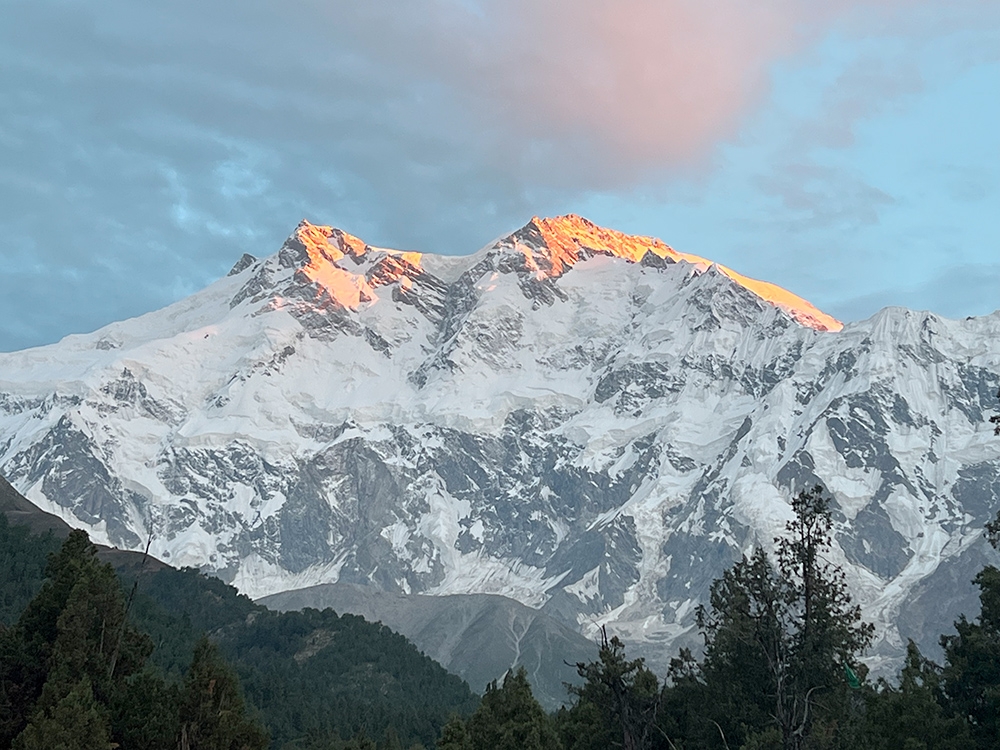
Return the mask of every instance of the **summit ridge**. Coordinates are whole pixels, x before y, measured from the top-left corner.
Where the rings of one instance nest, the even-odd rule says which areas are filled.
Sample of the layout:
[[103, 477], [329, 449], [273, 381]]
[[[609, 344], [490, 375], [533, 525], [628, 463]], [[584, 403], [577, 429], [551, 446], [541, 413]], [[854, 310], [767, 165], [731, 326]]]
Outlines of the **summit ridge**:
[[[658, 238], [625, 234], [616, 230], [603, 228], [578, 215], [569, 214], [553, 218], [534, 217], [527, 225], [497, 242], [494, 247], [510, 246], [523, 256], [525, 268], [540, 279], [557, 278], [568, 271], [578, 262], [596, 254], [608, 255], [634, 263], [641, 263], [648, 253], [666, 262], [687, 262], [700, 273], [714, 266], [731, 280], [784, 311], [800, 324], [821, 331], [840, 331], [844, 324], [800, 297], [773, 284], [749, 278], [727, 267], [693, 254], [678, 252]], [[373, 249], [359, 238], [334, 227], [315, 225], [303, 219], [290, 239], [302, 245], [309, 259], [301, 271], [340, 303], [353, 309], [363, 302], [375, 300], [372, 288], [354, 266], [363, 265], [366, 254], [379, 253], [384, 260], [380, 282], [387, 284], [400, 280], [407, 286], [413, 275], [421, 272], [422, 253]], [[353, 263], [342, 263], [345, 258], [353, 259]]]
[[733, 281], [786, 312], [800, 324], [822, 331], [839, 331], [844, 327], [841, 322], [816, 308], [809, 302], [794, 294], [773, 284], [749, 278], [727, 267], [693, 254], [678, 252], [657, 238], [629, 235], [615, 230], [602, 228], [582, 217], [571, 214], [551, 219], [533, 218], [529, 225], [537, 228], [550, 252], [553, 271], [558, 274], [567, 265], [571, 266], [579, 257], [580, 251], [605, 252], [632, 262], [641, 262], [647, 253], [675, 262], [684, 261], [703, 271], [714, 266]]

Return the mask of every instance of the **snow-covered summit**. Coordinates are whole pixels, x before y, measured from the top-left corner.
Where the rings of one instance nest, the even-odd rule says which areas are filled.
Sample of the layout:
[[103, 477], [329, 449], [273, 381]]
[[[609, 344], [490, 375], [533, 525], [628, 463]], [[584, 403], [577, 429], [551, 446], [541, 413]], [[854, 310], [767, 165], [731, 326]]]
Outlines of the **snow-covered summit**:
[[581, 262], [597, 256], [618, 258], [633, 263], [688, 263], [699, 274], [713, 267], [737, 284], [784, 311], [801, 324], [822, 331], [837, 331], [843, 327], [841, 323], [796, 295], [772, 284], [752, 279], [702, 257], [676, 251], [657, 238], [630, 235], [600, 227], [581, 217], [573, 214], [554, 218], [534, 218], [521, 229], [499, 240], [472, 256], [453, 258], [372, 248], [361, 239], [333, 227], [315, 225], [303, 220], [286, 242], [282, 253], [286, 263], [297, 264], [298, 270], [338, 304], [356, 310], [360, 304], [377, 302], [376, 287], [398, 283], [407, 290], [415, 276], [422, 274], [426, 263], [434, 275], [450, 281], [489, 255], [496, 255], [503, 266], [518, 265], [538, 281], [558, 278]]

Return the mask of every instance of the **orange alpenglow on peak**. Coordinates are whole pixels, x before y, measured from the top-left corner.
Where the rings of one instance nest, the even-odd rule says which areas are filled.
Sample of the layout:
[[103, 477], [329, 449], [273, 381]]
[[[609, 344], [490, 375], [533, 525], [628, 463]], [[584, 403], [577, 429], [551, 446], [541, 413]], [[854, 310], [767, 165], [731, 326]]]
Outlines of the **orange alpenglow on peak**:
[[[839, 331], [844, 327], [841, 322], [817, 309], [807, 301], [776, 285], [750, 278], [699, 256], [679, 252], [654, 237], [631, 235], [598, 226], [582, 217], [573, 214], [549, 219], [534, 217], [526, 228], [536, 229], [546, 247], [541, 251], [516, 242], [515, 247], [523, 254], [526, 267], [541, 278], [556, 278], [572, 268], [577, 262], [593, 253], [611, 255], [636, 264], [649, 252], [663, 259], [691, 263], [700, 274], [713, 266], [733, 281], [767, 302], [783, 310], [800, 324], [821, 331]], [[308, 261], [300, 270], [336, 302], [353, 310], [378, 299], [375, 289], [398, 282], [404, 290], [411, 288], [414, 279], [422, 273], [422, 254], [372, 248], [359, 238], [335, 228], [302, 221], [296, 231], [296, 236], [306, 250]], [[359, 260], [370, 252], [377, 252], [367, 276], [351, 269], [352, 263], [343, 268], [339, 263], [348, 255]]]
[[581, 249], [612, 255], [634, 263], [639, 262], [649, 252], [662, 258], [694, 264], [700, 273], [713, 266], [733, 281], [747, 289], [765, 301], [783, 310], [800, 324], [821, 331], [839, 332], [844, 326], [840, 321], [821, 311], [802, 298], [776, 285], [747, 277], [719, 264], [698, 256], [677, 251], [656, 238], [631, 235], [598, 226], [583, 217], [572, 214], [549, 219], [535, 217], [529, 225], [536, 228], [544, 240], [551, 269], [543, 272], [529, 253], [525, 252], [526, 264], [541, 276], [558, 277], [580, 260]]
[[358, 259], [373, 249], [360, 238], [329, 226], [315, 225], [303, 220], [296, 230], [296, 236], [305, 248], [309, 261], [300, 270], [336, 302], [351, 309], [357, 309], [363, 303], [377, 300], [375, 289], [398, 281], [406, 289], [412, 284], [411, 276], [420, 272], [421, 254], [412, 252], [380, 251], [385, 256], [378, 261], [378, 267], [370, 280], [362, 273], [356, 273], [340, 266], [339, 262], [349, 255]]
[[629, 235], [599, 226], [582, 217], [572, 214], [551, 219], [534, 217], [531, 222], [538, 230], [550, 252], [552, 267], [551, 276], [560, 275], [578, 261], [580, 248], [605, 252], [632, 262], [640, 262], [648, 251], [662, 257], [677, 258], [681, 255], [660, 240], [650, 237]]
[[355, 236], [333, 227], [322, 225], [314, 225], [304, 219], [296, 229], [296, 236], [305, 247], [310, 259], [310, 265], [320, 265], [325, 262], [330, 263], [337, 262], [349, 254], [355, 257], [363, 256], [369, 248], [366, 242]]

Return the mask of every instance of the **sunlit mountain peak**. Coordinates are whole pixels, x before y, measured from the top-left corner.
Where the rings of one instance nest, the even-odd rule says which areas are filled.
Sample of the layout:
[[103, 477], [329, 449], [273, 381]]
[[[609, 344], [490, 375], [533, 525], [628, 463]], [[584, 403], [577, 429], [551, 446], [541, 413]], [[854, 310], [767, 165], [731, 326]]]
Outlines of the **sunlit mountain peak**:
[[[669, 262], [684, 262], [693, 265], [698, 274], [712, 267], [763, 300], [783, 310], [800, 324], [821, 331], [840, 331], [844, 325], [802, 298], [776, 285], [747, 277], [727, 267], [696, 255], [678, 252], [658, 238], [628, 234], [599, 226], [580, 216], [572, 214], [553, 218], [534, 217], [527, 225], [499, 243], [522, 255], [525, 269], [539, 278], [557, 279], [581, 261], [596, 255], [608, 255], [638, 264], [650, 253]], [[425, 271], [425, 260], [439, 257], [372, 247], [360, 238], [336, 228], [302, 221], [293, 235], [303, 250], [300, 271], [326, 295], [342, 306], [352, 309], [378, 300], [377, 288], [394, 284], [407, 288]]]
[[634, 263], [641, 262], [647, 253], [676, 262], [692, 263], [700, 273], [713, 266], [732, 280], [761, 298], [785, 311], [800, 324], [821, 331], [839, 331], [844, 327], [840, 321], [821, 311], [804, 299], [776, 285], [745, 276], [727, 267], [696, 255], [678, 252], [657, 238], [628, 234], [601, 227], [578, 215], [571, 214], [552, 218], [535, 218], [513, 238], [537, 233], [546, 249], [540, 254], [520, 244], [527, 264], [541, 276], [559, 277], [580, 260], [596, 254], [611, 255]]
[[[412, 276], [420, 273], [421, 253], [402, 252], [373, 248], [358, 237], [333, 227], [313, 224], [303, 219], [293, 235], [304, 248], [308, 260], [299, 270], [335, 301], [345, 307], [356, 310], [362, 303], [377, 300], [376, 288], [398, 282], [405, 288], [410, 285]], [[350, 257], [352, 263], [343, 262]]]

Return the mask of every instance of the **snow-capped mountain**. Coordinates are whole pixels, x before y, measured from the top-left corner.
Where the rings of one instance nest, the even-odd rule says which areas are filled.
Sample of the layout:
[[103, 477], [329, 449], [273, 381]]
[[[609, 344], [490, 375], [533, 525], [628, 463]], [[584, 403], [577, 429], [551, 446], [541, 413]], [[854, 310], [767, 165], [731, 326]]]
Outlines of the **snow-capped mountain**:
[[694, 609], [722, 569], [757, 544], [770, 547], [790, 516], [789, 497], [796, 489], [822, 482], [835, 497], [838, 548], [833, 551], [881, 638], [875, 654], [896, 655], [909, 635], [927, 643], [973, 600], [968, 580], [987, 553], [980, 529], [1000, 505], [1000, 444], [988, 425], [1000, 379], [1000, 313], [959, 322], [895, 307], [846, 327], [800, 298], [649, 238], [627, 236], [573, 217], [539, 220], [467, 257], [448, 257], [377, 249], [342, 231], [303, 222], [276, 254], [261, 260], [245, 255], [226, 278], [163, 310], [48, 346], [0, 356], [0, 471], [33, 502], [108, 543], [138, 550], [152, 534], [152, 553], [173, 564], [202, 566], [254, 596], [338, 580], [405, 594], [497, 593], [543, 609], [587, 634], [602, 624], [665, 659], [678, 639], [692, 636]]

